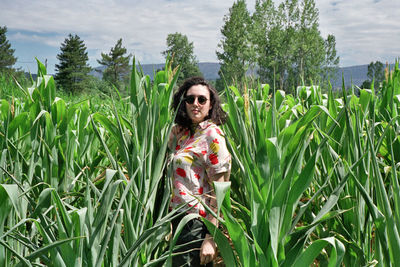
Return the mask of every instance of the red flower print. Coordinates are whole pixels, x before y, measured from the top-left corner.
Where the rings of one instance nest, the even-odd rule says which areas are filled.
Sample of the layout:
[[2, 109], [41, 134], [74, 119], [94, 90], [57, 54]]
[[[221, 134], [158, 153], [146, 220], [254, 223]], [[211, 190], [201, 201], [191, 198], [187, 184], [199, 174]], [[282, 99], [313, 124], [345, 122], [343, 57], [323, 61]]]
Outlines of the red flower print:
[[184, 152], [189, 152], [191, 148], [192, 149], [194, 147], [191, 146], [186, 148], [185, 147]]
[[175, 188], [180, 189], [182, 187], [182, 183], [178, 180], [175, 179], [174, 182]]
[[185, 170], [181, 169], [182, 168], [177, 168], [176, 172], [179, 176], [184, 177], [186, 177], [186, 173]]
[[218, 156], [215, 154], [213, 153], [209, 155], [209, 159], [211, 163], [211, 164], [216, 165], [214, 164], [218, 164], [219, 160], [218, 162]]
[[193, 175], [198, 179], [200, 179], [200, 175], [196, 173]]
[[199, 210], [199, 214], [203, 217], [206, 217], [206, 212], [203, 210]]
[[211, 142], [218, 144], [219, 144], [219, 143], [218, 139], [215, 139]]
[[217, 133], [217, 134], [222, 135], [221, 131], [217, 128], [215, 129]]
[[203, 154], [204, 155], [208, 154], [207, 153], [207, 151], [204, 150], [200, 152]]
[[181, 148], [180, 145], [177, 145], [175, 149], [178, 150]]
[[198, 190], [199, 195], [200, 194], [203, 194], [203, 187], [200, 187]]
[[179, 194], [182, 195], [186, 195], [186, 193], [182, 191], [180, 191]]

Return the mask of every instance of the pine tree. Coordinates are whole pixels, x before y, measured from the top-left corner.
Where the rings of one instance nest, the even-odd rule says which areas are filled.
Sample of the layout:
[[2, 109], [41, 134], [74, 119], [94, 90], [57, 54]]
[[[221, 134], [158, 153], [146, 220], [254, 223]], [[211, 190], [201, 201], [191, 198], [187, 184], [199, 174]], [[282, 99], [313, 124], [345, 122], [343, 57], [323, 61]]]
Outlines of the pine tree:
[[11, 49], [11, 45], [7, 39], [6, 35], [7, 29], [6, 25], [5, 27], [0, 27], [0, 71], [3, 71], [8, 70], [6, 71], [12, 70], [12, 67], [15, 63], [17, 59], [14, 55], [15, 50]]
[[247, 70], [252, 67], [249, 65], [256, 60], [253, 60], [253, 50], [250, 43], [249, 28], [251, 23], [251, 19], [244, 0], [237, 0], [229, 10], [229, 13], [224, 18], [224, 24], [221, 30], [222, 38], [218, 46], [222, 51], [221, 52], [217, 51], [216, 54], [220, 62], [220, 69], [219, 73], [221, 78], [223, 77], [228, 84], [244, 82]]
[[168, 34], [166, 42], [167, 44], [167, 49], [161, 53], [167, 58], [168, 54], [173, 57], [172, 67], [173, 69], [180, 65], [181, 69], [180, 75], [177, 82], [178, 85], [182, 83], [186, 79], [193, 76], [201, 76], [202, 74], [198, 66], [198, 62], [196, 57], [194, 54], [194, 47], [193, 42], [189, 42], [187, 36], [177, 32], [173, 34]]
[[111, 50], [109, 54], [101, 53], [102, 60], [96, 60], [100, 64], [107, 67], [103, 74], [103, 80], [107, 81], [119, 87], [120, 83], [125, 80], [129, 75], [129, 62], [132, 55], [124, 55], [127, 53], [127, 49], [124, 47], [122, 47], [122, 38], [120, 38], [115, 46]]
[[87, 64], [88, 60], [88, 54], [83, 40], [81, 40], [79, 36], [75, 34], [76, 35], [69, 34], [61, 46], [61, 53], [57, 55], [57, 59], [61, 62], [55, 65], [57, 74], [56, 73], [55, 79], [60, 86], [65, 90], [71, 92], [81, 91], [84, 87], [88, 77], [88, 74], [92, 68]]

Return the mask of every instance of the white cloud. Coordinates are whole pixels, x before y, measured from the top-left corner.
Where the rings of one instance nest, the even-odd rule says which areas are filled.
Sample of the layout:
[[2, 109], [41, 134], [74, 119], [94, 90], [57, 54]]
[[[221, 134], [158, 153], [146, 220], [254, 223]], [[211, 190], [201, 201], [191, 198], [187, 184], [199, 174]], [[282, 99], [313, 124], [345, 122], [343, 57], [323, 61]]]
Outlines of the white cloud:
[[[195, 53], [200, 61], [216, 61], [215, 51], [221, 37], [220, 30], [223, 24], [223, 18], [228, 12], [235, 0], [206, 0], [202, 1], [190, 0], [97, 0], [64, 1], [58, 0], [33, 0], [29, 1], [17, 0], [3, 0], [0, 12], [0, 25], [6, 25], [14, 34], [10, 39], [29, 42], [39, 42], [45, 45], [58, 48], [69, 33], [77, 34], [84, 40], [89, 52], [91, 64], [97, 65], [95, 59], [100, 57], [100, 52], [108, 52], [115, 44], [119, 38], [123, 38], [123, 45], [143, 63], [156, 63], [164, 61], [161, 53], [166, 47], [165, 41], [168, 33], [180, 32], [187, 35], [190, 41], [194, 43]], [[400, 1], [384, 0], [315, 0], [320, 12], [320, 30], [325, 37], [329, 34], [334, 34], [336, 38], [336, 47], [341, 58], [341, 66], [361, 64], [366, 64], [373, 60], [394, 61], [395, 57], [400, 55], [400, 29], [397, 25], [400, 12]], [[248, 10], [254, 10], [254, 4], [255, 0], [247, 1]]]
[[54, 47], [59, 47], [61, 43], [64, 40], [65, 36], [58, 35], [60, 36], [53, 35], [49, 36], [45, 36], [38, 34], [29, 34], [21, 32], [17, 32], [14, 34], [8, 35], [8, 39], [16, 41], [27, 42], [34, 42], [43, 44]]
[[396, 58], [400, 56], [400, 46], [396, 45], [400, 43], [400, 29], [398, 26], [400, 10], [400, 1], [384, 0], [379, 1], [373, 0], [354, 0], [350, 1], [340, 0], [321, 0], [316, 2], [320, 12], [320, 27], [322, 35], [333, 34], [336, 38], [336, 47], [341, 58], [341, 65], [345, 66], [363, 64], [378, 60], [384, 62], [388, 61], [393, 62]]
[[[187, 35], [190, 41], [194, 42], [196, 55], [200, 61], [216, 61], [215, 51], [219, 38], [219, 32], [223, 22], [223, 17], [228, 11], [229, 7], [233, 4], [233, 0], [219, 1], [206, 0], [201, 2], [193, 0], [185, 1], [181, 0], [175, 1], [155, 0], [147, 1], [109, 1], [105, 0], [95, 1], [67, 1], [33, 0], [29, 2], [20, 0], [4, 2], [0, 17], [1, 23], [16, 31], [21, 30], [36, 33], [33, 41], [42, 42], [47, 45], [59, 47], [68, 33], [78, 34], [85, 42], [88, 49], [97, 49], [96, 56], [103, 52], [109, 51], [119, 38], [123, 38], [123, 45], [131, 52], [148, 63], [163, 62], [161, 51], [165, 50], [167, 33], [180, 32]], [[56, 33], [60, 35], [54, 39], [50, 36], [43, 37], [40, 33]], [[12, 36], [21, 40], [30, 36]]]

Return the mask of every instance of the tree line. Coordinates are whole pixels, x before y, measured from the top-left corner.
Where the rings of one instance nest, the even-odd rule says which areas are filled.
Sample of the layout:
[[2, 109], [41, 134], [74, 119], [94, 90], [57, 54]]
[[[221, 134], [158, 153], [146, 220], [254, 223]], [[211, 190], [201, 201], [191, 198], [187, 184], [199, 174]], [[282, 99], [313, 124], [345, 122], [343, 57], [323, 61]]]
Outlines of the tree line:
[[[314, 0], [286, 0], [277, 5], [271, 0], [256, 0], [253, 14], [248, 10], [245, 0], [236, 0], [223, 19], [224, 24], [221, 29], [221, 39], [218, 44], [216, 55], [220, 64], [219, 78], [216, 82], [217, 88], [223, 88], [224, 84], [239, 84], [247, 83], [249, 79], [249, 74], [254, 74], [261, 83], [268, 83], [277, 89], [291, 91], [299, 85], [306, 84], [320, 84], [328, 81], [336, 72], [339, 62], [336, 49], [336, 41], [334, 35], [329, 34], [324, 40], [319, 29], [319, 14]], [[60, 52], [57, 56], [59, 63], [55, 65], [56, 69], [55, 79], [58, 85], [66, 91], [73, 92], [84, 90], [91, 67], [88, 64], [88, 55], [86, 46], [81, 38], [77, 35], [69, 34], [61, 45]], [[166, 41], [167, 49], [161, 53], [166, 57], [170, 55], [173, 59], [172, 67], [182, 66], [178, 84], [188, 77], [202, 75], [198, 67], [198, 60], [194, 53], [194, 44], [188, 40], [187, 35], [177, 32], [168, 34]], [[102, 80], [119, 89], [123, 88], [129, 81], [129, 64], [132, 54], [128, 54], [120, 38], [108, 53], [101, 53], [101, 58], [96, 61], [105, 68]], [[0, 68], [9, 68], [17, 61], [5, 35], [8, 28], [0, 26]], [[368, 76], [372, 78], [376, 72], [380, 75], [384, 67], [372, 61]], [[363, 86], [370, 85], [366, 82]]]
[[245, 0], [240, 0], [235, 2], [224, 19], [225, 23], [221, 31], [223, 37], [219, 45], [221, 51], [216, 54], [221, 63], [221, 71], [228, 83], [236, 82], [241, 84], [246, 78], [246, 73], [257, 68], [257, 74], [262, 82], [272, 84], [278, 89], [290, 91], [298, 85], [307, 84], [316, 84], [328, 79], [338, 67], [339, 61], [336, 50], [336, 43], [334, 35], [329, 35], [324, 40], [319, 30], [319, 14], [314, 0], [285, 0], [276, 7], [272, 0], [256, 0], [255, 5], [255, 10], [253, 14], [248, 11]]

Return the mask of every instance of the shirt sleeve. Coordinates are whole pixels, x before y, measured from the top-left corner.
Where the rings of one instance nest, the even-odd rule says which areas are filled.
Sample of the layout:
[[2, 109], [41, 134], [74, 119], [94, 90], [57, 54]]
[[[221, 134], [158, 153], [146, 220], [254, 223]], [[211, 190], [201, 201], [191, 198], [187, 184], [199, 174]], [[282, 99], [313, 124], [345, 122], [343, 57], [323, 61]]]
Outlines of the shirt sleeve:
[[227, 148], [226, 144], [226, 140], [224, 135], [220, 128], [216, 126], [217, 127], [212, 127], [207, 131], [206, 135], [207, 135], [206, 139], [207, 143], [207, 153], [205, 154], [206, 172], [208, 177], [211, 178], [217, 174], [230, 171], [231, 167], [231, 156]]

